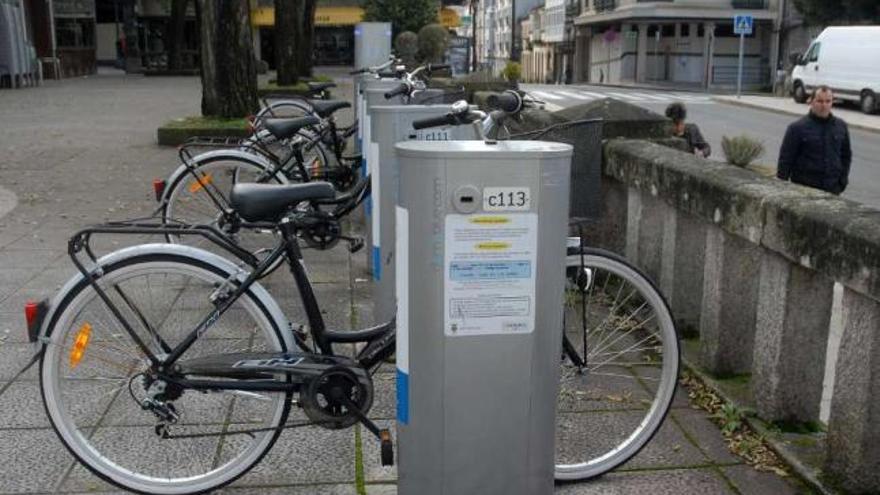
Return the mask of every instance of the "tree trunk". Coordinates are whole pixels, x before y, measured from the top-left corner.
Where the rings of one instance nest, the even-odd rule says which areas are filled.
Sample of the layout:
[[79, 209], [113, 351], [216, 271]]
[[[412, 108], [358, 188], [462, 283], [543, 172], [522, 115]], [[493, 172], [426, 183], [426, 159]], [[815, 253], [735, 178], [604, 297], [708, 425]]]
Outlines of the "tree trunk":
[[189, 0], [172, 0], [171, 5], [170, 17], [166, 32], [167, 46], [167, 69], [172, 71], [179, 70], [182, 64], [181, 52], [184, 45], [184, 37], [186, 16], [186, 12]]
[[314, 17], [316, 8], [316, 0], [275, 0], [275, 33], [277, 80], [279, 86], [296, 84], [300, 77], [309, 77], [311, 73]]
[[203, 90], [202, 101], [202, 115], [230, 118], [241, 118], [255, 111], [257, 107], [257, 80], [249, 16], [249, 0], [198, 0], [200, 15], [201, 77]]

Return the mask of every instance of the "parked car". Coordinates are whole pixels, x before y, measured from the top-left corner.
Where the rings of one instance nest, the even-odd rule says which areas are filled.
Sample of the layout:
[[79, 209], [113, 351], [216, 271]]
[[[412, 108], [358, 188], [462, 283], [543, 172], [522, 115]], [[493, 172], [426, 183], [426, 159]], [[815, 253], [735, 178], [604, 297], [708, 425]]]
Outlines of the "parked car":
[[802, 103], [806, 101], [810, 92], [817, 86], [824, 85], [831, 87], [836, 98], [857, 102], [864, 113], [875, 113], [880, 107], [880, 26], [827, 27], [812, 43], [806, 53], [801, 57], [792, 73], [793, 84], [792, 91], [795, 101]]

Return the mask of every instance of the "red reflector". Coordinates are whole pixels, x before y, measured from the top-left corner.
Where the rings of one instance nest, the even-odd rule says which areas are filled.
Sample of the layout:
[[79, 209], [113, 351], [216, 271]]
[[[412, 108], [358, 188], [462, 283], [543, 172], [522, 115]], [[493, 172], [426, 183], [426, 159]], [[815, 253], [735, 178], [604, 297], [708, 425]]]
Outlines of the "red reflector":
[[256, 116], [254, 115], [248, 115], [246, 118], [246, 119], [249, 123], [253, 123], [255, 120]]
[[153, 182], [153, 187], [155, 195], [156, 201], [161, 201], [164, 191], [166, 185], [165, 180], [155, 179]]
[[25, 312], [26, 320], [28, 328], [32, 328], [36, 323], [38, 315], [38, 303], [34, 301], [28, 301], [25, 305]]

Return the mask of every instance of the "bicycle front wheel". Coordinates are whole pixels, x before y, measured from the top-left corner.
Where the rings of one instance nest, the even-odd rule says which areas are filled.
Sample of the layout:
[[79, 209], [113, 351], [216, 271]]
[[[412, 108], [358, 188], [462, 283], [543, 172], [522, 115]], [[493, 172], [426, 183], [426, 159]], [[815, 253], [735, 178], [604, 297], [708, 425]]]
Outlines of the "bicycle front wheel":
[[[85, 466], [100, 477], [123, 488], [142, 493], [171, 494], [196, 493], [214, 489], [236, 479], [257, 463], [275, 442], [289, 413], [291, 393], [175, 390], [174, 386], [149, 378], [150, 362], [88, 282], [82, 280], [64, 296], [48, 328], [49, 342], [40, 362], [41, 389], [48, 417], [65, 446]], [[231, 275], [223, 268], [191, 258], [162, 252], [132, 256], [103, 266], [104, 275], [97, 281], [135, 332], [157, 357], [165, 355], [215, 308], [211, 297]], [[244, 352], [283, 352], [285, 348], [280, 329], [260, 298], [247, 291], [183, 354], [184, 359], [223, 353]], [[158, 399], [177, 416], [176, 422], [165, 420], [170, 437], [163, 437], [157, 427], [163, 422], [153, 410], [142, 407], [147, 396]]]
[[663, 297], [644, 274], [617, 255], [596, 249], [571, 250], [567, 258], [563, 352], [561, 363], [560, 388], [557, 405], [555, 477], [559, 480], [583, 480], [603, 474], [628, 461], [644, 447], [660, 427], [671, 404], [676, 387], [679, 367], [679, 345], [673, 318]]

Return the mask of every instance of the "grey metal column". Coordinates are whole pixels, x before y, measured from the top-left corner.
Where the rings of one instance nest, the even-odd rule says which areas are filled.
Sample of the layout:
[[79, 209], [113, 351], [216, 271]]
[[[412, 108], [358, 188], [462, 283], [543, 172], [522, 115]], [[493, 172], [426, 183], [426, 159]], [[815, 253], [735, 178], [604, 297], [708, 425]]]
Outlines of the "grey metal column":
[[[387, 60], [391, 53], [391, 39], [392, 31], [391, 24], [386, 22], [363, 22], [357, 24], [354, 29], [354, 68], [359, 69], [379, 65]], [[375, 77], [373, 76], [356, 75], [354, 79], [354, 111], [356, 116], [360, 117], [359, 108], [360, 102], [358, 97], [361, 83], [366, 77]], [[361, 143], [357, 143], [359, 151]], [[358, 133], [358, 138], [362, 137]]]
[[452, 110], [452, 105], [380, 105], [371, 107], [371, 143], [368, 149], [371, 173], [372, 216], [371, 221], [372, 274], [373, 278], [372, 292], [374, 323], [389, 321], [396, 313], [394, 266], [395, 230], [395, 210], [398, 200], [399, 172], [394, 145], [399, 142], [411, 140], [433, 141], [465, 140], [474, 138], [474, 132], [471, 126], [462, 126], [414, 130], [411, 125], [415, 120], [447, 114]]
[[411, 142], [397, 144], [400, 173], [400, 205], [397, 209], [397, 349], [399, 488], [401, 494], [541, 495], [553, 492], [555, 416], [562, 333], [564, 262], [572, 146], [538, 141], [508, 141], [489, 145], [481, 141]]
[[[362, 118], [359, 122], [359, 129], [361, 133], [362, 147], [360, 151], [362, 158], [361, 173], [363, 177], [372, 173], [372, 163], [376, 158], [371, 159], [371, 154], [375, 154], [375, 149], [371, 152], [373, 140], [371, 133], [371, 110], [374, 105], [402, 104], [402, 97], [398, 96], [387, 100], [383, 94], [400, 85], [401, 81], [390, 79], [374, 79], [362, 85]], [[372, 239], [373, 207], [375, 195], [372, 191], [364, 203], [364, 210], [365, 220], [364, 225], [365, 241], [367, 246], [372, 246]], [[372, 252], [368, 248], [367, 253], [367, 268], [370, 273], [374, 272]]]

